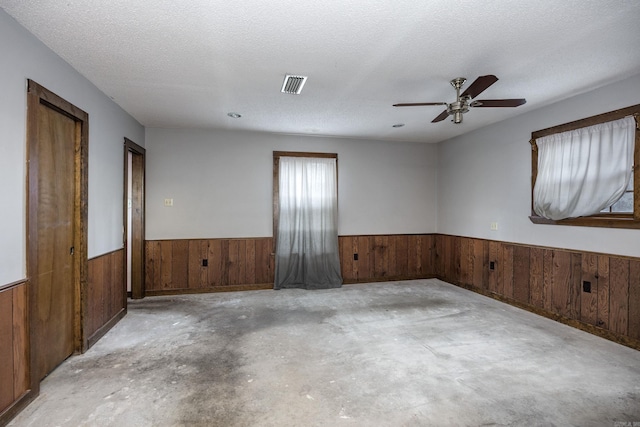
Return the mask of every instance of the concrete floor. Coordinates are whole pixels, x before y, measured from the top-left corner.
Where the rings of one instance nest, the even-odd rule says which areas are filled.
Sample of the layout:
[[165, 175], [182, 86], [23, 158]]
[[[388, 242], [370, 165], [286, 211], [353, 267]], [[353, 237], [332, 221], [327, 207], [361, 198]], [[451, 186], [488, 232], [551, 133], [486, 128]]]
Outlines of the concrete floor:
[[640, 352], [605, 340], [437, 280], [418, 280], [347, 286], [325, 291], [283, 290], [147, 298], [129, 303], [129, 314], [86, 354], [70, 358], [43, 381], [41, 395], [9, 425], [16, 426], [482, 426], [640, 426]]

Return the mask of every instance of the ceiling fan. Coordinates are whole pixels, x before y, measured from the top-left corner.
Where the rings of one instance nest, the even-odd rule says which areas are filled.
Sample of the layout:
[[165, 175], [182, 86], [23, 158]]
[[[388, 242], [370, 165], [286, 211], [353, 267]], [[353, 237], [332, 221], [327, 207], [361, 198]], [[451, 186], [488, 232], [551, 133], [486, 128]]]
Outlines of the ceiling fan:
[[499, 80], [495, 75], [486, 75], [478, 77], [461, 95], [460, 91], [467, 79], [463, 77], [459, 77], [450, 81], [451, 85], [456, 89], [456, 101], [451, 103], [441, 102], [413, 103], [401, 103], [392, 105], [395, 107], [418, 106], [430, 106], [443, 105], [447, 106], [446, 110], [435, 118], [432, 123], [440, 122], [450, 115], [454, 116], [452, 121], [457, 124], [461, 123], [463, 118], [462, 115], [468, 112], [471, 107], [516, 107], [526, 103], [526, 99], [503, 99], [481, 100], [472, 100], [477, 96], [493, 84]]

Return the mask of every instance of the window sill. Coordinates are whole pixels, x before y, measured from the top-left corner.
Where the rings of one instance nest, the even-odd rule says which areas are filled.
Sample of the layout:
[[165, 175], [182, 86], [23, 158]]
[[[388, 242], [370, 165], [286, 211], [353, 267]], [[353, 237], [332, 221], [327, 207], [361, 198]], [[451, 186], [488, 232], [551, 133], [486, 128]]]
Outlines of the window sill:
[[583, 217], [560, 220], [551, 220], [534, 214], [528, 217], [535, 224], [560, 225], [594, 227], [617, 228], [636, 229], [640, 229], [640, 219], [635, 219], [632, 214], [613, 214], [598, 216]]

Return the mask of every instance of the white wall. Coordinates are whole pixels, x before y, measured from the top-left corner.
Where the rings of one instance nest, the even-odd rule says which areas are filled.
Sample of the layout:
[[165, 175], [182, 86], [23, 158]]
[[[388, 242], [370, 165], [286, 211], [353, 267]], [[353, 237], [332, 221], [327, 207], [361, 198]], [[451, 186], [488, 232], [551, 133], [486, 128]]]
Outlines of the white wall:
[[88, 249], [90, 258], [122, 247], [123, 197], [123, 137], [127, 137], [144, 146], [144, 128], [121, 109], [117, 105], [4, 12], [0, 10], [0, 127], [0, 239], [0, 286], [26, 278], [26, 233], [25, 229], [26, 201], [25, 181], [26, 173], [26, 79], [32, 79], [85, 111], [89, 114], [89, 198]]
[[[537, 225], [530, 222], [531, 163], [530, 132], [640, 103], [640, 75], [629, 79], [568, 99], [550, 106], [535, 110], [512, 119], [439, 144], [438, 232], [448, 234], [554, 247], [633, 256], [640, 256], [640, 230], [632, 230], [546, 225]], [[490, 222], [498, 222], [498, 231], [490, 231]]]
[[[240, 237], [263, 237], [272, 235], [272, 205], [273, 151], [338, 152], [339, 230], [340, 235], [360, 234], [425, 233], [434, 232], [436, 223], [437, 149], [435, 145], [370, 141], [229, 131], [146, 129], [147, 164], [146, 239], [159, 239]], [[164, 207], [164, 198], [173, 198], [174, 207]]]

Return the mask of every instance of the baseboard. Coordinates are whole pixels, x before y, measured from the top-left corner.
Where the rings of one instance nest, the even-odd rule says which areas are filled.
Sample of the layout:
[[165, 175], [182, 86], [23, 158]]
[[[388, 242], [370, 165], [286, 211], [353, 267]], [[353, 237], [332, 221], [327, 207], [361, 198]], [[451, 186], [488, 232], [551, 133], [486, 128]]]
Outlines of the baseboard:
[[273, 283], [264, 283], [262, 284], [230, 285], [209, 287], [205, 288], [198, 288], [190, 289], [186, 288], [178, 289], [154, 290], [148, 290], [145, 292], [145, 296], [163, 296], [174, 295], [195, 294], [206, 293], [229, 292], [273, 289]]
[[92, 335], [88, 339], [87, 345], [87, 349], [90, 348], [116, 324], [126, 315], [126, 309], [122, 308], [120, 311], [101, 327]]
[[29, 405], [39, 394], [34, 390], [30, 389], [25, 392], [8, 407], [4, 411], [0, 413], [0, 427], [4, 427], [17, 415]]
[[429, 275], [415, 276], [396, 276], [368, 278], [354, 280], [352, 279], [343, 280], [343, 284], [347, 285], [352, 284], [374, 283], [381, 282], [404, 281], [412, 280], [429, 279], [438, 278], [434, 274]]

